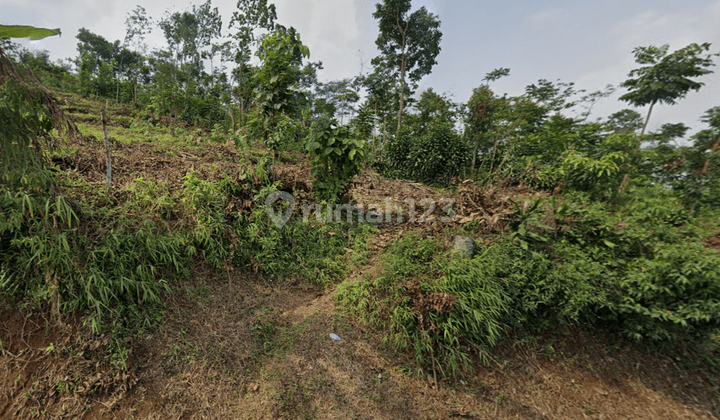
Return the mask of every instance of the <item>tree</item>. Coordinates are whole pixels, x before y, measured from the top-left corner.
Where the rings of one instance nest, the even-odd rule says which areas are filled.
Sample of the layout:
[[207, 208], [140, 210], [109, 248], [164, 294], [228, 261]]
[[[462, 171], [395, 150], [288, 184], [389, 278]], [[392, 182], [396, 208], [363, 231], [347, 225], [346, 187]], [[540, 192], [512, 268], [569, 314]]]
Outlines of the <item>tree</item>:
[[643, 120], [641, 114], [636, 111], [629, 109], [624, 109], [610, 115], [607, 119], [606, 127], [614, 133], [634, 133], [643, 127]]
[[[163, 30], [164, 34], [174, 58], [176, 65], [179, 63], [181, 67], [188, 58], [198, 55], [196, 41], [199, 25], [197, 19], [194, 14], [187, 12], [180, 13], [176, 12], [171, 14], [166, 12], [166, 16], [159, 22], [159, 26]], [[198, 68], [196, 73], [199, 74], [200, 69]]]
[[[147, 47], [144, 42], [145, 36], [152, 31], [152, 19], [147, 17], [145, 8], [138, 5], [132, 12], [128, 13], [125, 23], [126, 25], [126, 34], [124, 40], [124, 45], [128, 45], [134, 41], [134, 51], [140, 58], [145, 52]], [[141, 58], [135, 65], [130, 67], [130, 74], [133, 80], [133, 104], [137, 106], [137, 76], [146, 58]]]
[[[255, 101], [263, 128], [265, 140], [273, 151], [273, 157], [281, 139], [277, 137], [281, 134], [274, 132], [278, 114], [291, 115], [296, 111], [303, 98], [302, 93], [296, 88], [302, 71], [302, 59], [309, 57], [309, 49], [300, 42], [300, 37], [294, 28], [287, 29], [281, 28], [263, 37], [257, 55], [261, 62], [261, 66], [254, 75], [256, 90]], [[270, 132], [274, 133], [271, 140]]]
[[94, 54], [99, 60], [108, 62], [116, 56], [120, 44], [118, 40], [114, 43], [110, 42], [100, 35], [95, 34], [84, 28], [80, 28], [76, 37], [79, 41], [77, 45], [78, 53], [78, 57], [82, 57], [84, 54], [89, 53]]
[[[713, 72], [708, 69], [714, 65], [712, 58], [713, 54], [705, 54], [710, 48], [710, 43], [697, 44], [693, 43], [672, 53], [668, 54], [669, 45], [659, 47], [651, 46], [634, 48], [635, 62], [644, 66], [633, 70], [628, 74], [631, 78], [619, 85], [626, 88], [630, 91], [618, 99], [639, 107], [650, 105], [637, 145], [637, 151], [641, 149], [643, 137], [655, 103], [673, 105], [679, 100], [685, 97], [690, 90], [698, 91], [705, 83], [692, 80]], [[619, 191], [624, 191], [629, 175], [626, 174]]]
[[626, 88], [630, 91], [618, 99], [639, 107], [650, 105], [640, 137], [640, 143], [654, 106], [658, 102], [670, 105], [674, 105], [678, 100], [684, 98], [690, 90], [698, 91], [705, 83], [691, 80], [713, 72], [707, 69], [714, 65], [711, 54], [702, 55], [709, 50], [711, 43], [698, 44], [693, 43], [668, 55], [669, 45], [664, 45], [660, 47], [651, 46], [645, 47], [637, 47], [633, 52], [637, 63], [645, 66], [633, 70], [628, 74], [631, 78], [619, 85]]
[[650, 156], [651, 163], [655, 164], [654, 175], [665, 185], [670, 185], [686, 203], [690, 209], [694, 210], [711, 208], [720, 209], [720, 107], [715, 107], [706, 111], [700, 119], [709, 126], [690, 137], [690, 142], [685, 142], [679, 145], [670, 143], [675, 137], [683, 137], [688, 128], [682, 124], [664, 124], [660, 131], [647, 135], [653, 142], [653, 146], [646, 149], [646, 154]]
[[[466, 105], [467, 114], [465, 122], [465, 134], [472, 145], [473, 143], [473, 153], [471, 161], [470, 176], [475, 174], [476, 161], [478, 153], [488, 154], [491, 145], [492, 129], [497, 117], [498, 102], [493, 91], [486, 85], [482, 85], [474, 89], [472, 94]], [[497, 147], [495, 147], [493, 152], [497, 152]], [[495, 136], [496, 141], [499, 138]]]
[[201, 50], [210, 48], [214, 38], [220, 37], [222, 24], [218, 9], [211, 7], [211, 0], [208, 0], [199, 7], [193, 6], [192, 12], [172, 13], [166, 12], [166, 16], [161, 20], [159, 24], [172, 51], [179, 62], [183, 64], [190, 58], [191, 67], [190, 71], [194, 75], [199, 75], [202, 70], [202, 60], [203, 56], [207, 57], [208, 51]]
[[558, 112], [564, 109], [569, 109], [576, 105], [576, 102], [569, 101], [570, 97], [579, 92], [574, 89], [574, 83], [557, 81], [556, 84], [545, 79], [539, 79], [537, 85], [533, 84], [526, 86], [525, 90], [528, 97], [540, 105], [547, 108], [548, 110]]
[[197, 43], [201, 59], [202, 58], [210, 60], [212, 75], [213, 58], [218, 49], [213, 47], [213, 39], [221, 37], [222, 21], [217, 7], [212, 8], [211, 4], [211, 0], [208, 0], [197, 8], [193, 7], [193, 11], [198, 21], [199, 26]]
[[[509, 76], [510, 72], [510, 68], [498, 68], [486, 74], [483, 80], [486, 84], [473, 90], [473, 94], [466, 105], [467, 114], [465, 128], [465, 134], [473, 145], [473, 152], [470, 171], [472, 177], [475, 173], [476, 161], [478, 152], [487, 153], [492, 127], [497, 117], [496, 115], [501, 101], [496, 98], [494, 93], [489, 87], [489, 83], [498, 80], [503, 77]], [[497, 152], [497, 143], [492, 151]], [[498, 137], [494, 136], [497, 142]]]
[[510, 68], [499, 68], [487, 73], [483, 79], [486, 82], [486, 86], [489, 86], [489, 83], [498, 80], [503, 77], [506, 77], [510, 75]]
[[706, 177], [710, 168], [712, 160], [715, 159], [716, 163], [716, 172], [720, 167], [720, 162], [717, 161], [717, 154], [720, 149], [720, 106], [709, 109], [700, 119], [711, 127], [698, 133], [695, 135], [695, 147], [707, 153], [702, 166], [699, 172], [701, 178]]
[[457, 114], [457, 106], [448, 98], [435, 92], [431, 87], [422, 92], [418, 101], [414, 106], [418, 113], [414, 117], [416, 123], [413, 132], [419, 135], [423, 134], [434, 126], [441, 125], [454, 125], [455, 117]]
[[326, 106], [326, 111], [331, 111], [331, 119], [336, 113], [340, 118], [340, 124], [343, 124], [344, 117], [355, 111], [353, 106], [360, 98], [354, 87], [356, 82], [352, 77], [339, 80], [331, 81], [324, 83], [319, 83], [315, 95], [319, 99], [318, 108], [322, 108], [322, 104]]
[[430, 74], [432, 67], [437, 63], [436, 58], [440, 51], [440, 43], [442, 36], [439, 18], [423, 7], [410, 14], [411, 0], [384, 0], [384, 2], [376, 4], [376, 10], [372, 16], [379, 21], [379, 34], [376, 44], [382, 55], [374, 58], [371, 63], [377, 67], [383, 67], [391, 71], [395, 80], [399, 82], [399, 104], [397, 122], [399, 131], [401, 124], [407, 84], [406, 78], [414, 85], [424, 76]]
[[[79, 41], [77, 45], [78, 55], [76, 62], [79, 72], [80, 90], [82, 95], [97, 95], [101, 93], [105, 95], [111, 94], [107, 85], [113, 83], [114, 77], [114, 68], [108, 63], [112, 63], [120, 47], [119, 41], [114, 43], [110, 42], [100, 35], [95, 34], [84, 28], [80, 28], [76, 37]], [[99, 85], [103, 85], [101, 90]]]
[[147, 47], [144, 41], [146, 35], [152, 32], [152, 27], [153, 23], [151, 18], [147, 17], [146, 11], [144, 7], [138, 5], [133, 11], [128, 13], [125, 21], [126, 27], [126, 34], [124, 42], [127, 44], [135, 41], [134, 50], [139, 53], [144, 54]]
[[238, 72], [237, 79], [239, 83], [240, 115], [244, 119], [245, 107], [245, 102], [243, 93], [244, 87], [244, 82], [246, 78], [244, 74], [250, 58], [252, 50], [257, 43], [256, 31], [261, 30], [272, 31], [275, 27], [275, 21], [277, 17], [276, 9], [274, 4], [268, 4], [267, 0], [238, 0], [237, 5], [237, 9], [233, 14], [229, 26], [237, 28], [237, 32], [232, 35], [237, 44], [237, 49], [234, 55], [234, 60], [238, 67]]
[[373, 153], [378, 149], [378, 137], [375, 132], [379, 132], [382, 136], [381, 146], [384, 146], [387, 138], [387, 120], [393, 107], [392, 88], [389, 71], [381, 66], [376, 66], [374, 72], [362, 78], [362, 84], [365, 88], [367, 93], [367, 98], [364, 107], [372, 110]]

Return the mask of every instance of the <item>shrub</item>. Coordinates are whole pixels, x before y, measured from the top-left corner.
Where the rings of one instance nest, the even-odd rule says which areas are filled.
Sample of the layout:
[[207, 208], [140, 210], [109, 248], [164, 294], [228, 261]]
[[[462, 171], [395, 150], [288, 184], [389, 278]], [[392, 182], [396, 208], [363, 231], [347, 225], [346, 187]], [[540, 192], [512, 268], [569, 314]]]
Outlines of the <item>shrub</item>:
[[634, 340], [674, 340], [690, 336], [704, 337], [720, 326], [720, 258], [716, 252], [705, 249], [692, 227], [694, 221], [678, 202], [652, 190], [637, 192], [626, 208], [628, 214], [610, 212], [605, 205], [586, 200], [587, 195], [577, 193], [560, 201], [553, 198], [545, 208], [539, 199], [531, 206], [516, 205], [515, 213], [508, 216], [508, 232], [470, 259], [451, 259], [436, 239], [423, 239], [411, 234], [400, 239], [389, 248], [382, 261], [382, 270], [377, 278], [340, 286], [336, 298], [345, 312], [385, 332], [385, 342], [397, 349], [411, 351], [421, 368], [439, 369], [443, 374], [452, 374], [469, 365], [471, 348], [484, 358], [508, 329], [529, 330], [551, 329], [559, 325], [580, 325], [611, 328]]
[[412, 133], [402, 132], [389, 140], [383, 153], [385, 161], [386, 175], [404, 178], [429, 184], [447, 184], [452, 177], [459, 176], [468, 165], [470, 161], [471, 153], [469, 148], [464, 141], [449, 124], [432, 125], [423, 135], [414, 137]]
[[689, 243], [666, 244], [658, 250], [653, 258], [641, 258], [630, 264], [619, 285], [618, 294], [614, 296], [612, 309], [621, 325], [624, 333], [634, 339], [647, 338], [653, 340], [675, 339], [684, 335], [704, 335], [720, 325], [720, 258], [707, 252], [702, 243]]
[[250, 213], [244, 215], [232, 226], [238, 241], [235, 256], [233, 261], [235, 265], [248, 267], [261, 272], [268, 277], [280, 280], [288, 277], [301, 279], [322, 286], [328, 285], [342, 279], [353, 259], [364, 259], [367, 253], [365, 238], [376, 229], [368, 224], [353, 226], [337, 223], [306, 223], [290, 219], [288, 224], [279, 229], [267, 215], [264, 205], [266, 197], [278, 189], [279, 183], [263, 187], [255, 193], [253, 200], [256, 204]]
[[346, 192], [350, 182], [354, 176], [360, 173], [365, 157], [365, 143], [357, 138], [350, 129], [344, 126], [338, 126], [335, 121], [320, 121], [313, 127], [307, 148], [311, 161], [312, 168], [311, 173], [314, 179], [313, 186], [315, 196], [318, 200], [333, 203], [339, 202]]
[[89, 311], [88, 321], [95, 332], [100, 330], [104, 321], [121, 318], [126, 311], [142, 306], [148, 308], [160, 303], [159, 293], [166, 289], [169, 276], [187, 274], [188, 261], [195, 251], [183, 236], [160, 231], [153, 222], [146, 220], [135, 226], [123, 218], [116, 218], [84, 208], [79, 214], [63, 196], [28, 186], [12, 191], [0, 187], [0, 253], [0, 294], [11, 300], [27, 300], [49, 304], [56, 316], [62, 312]]
[[393, 244], [382, 262], [382, 272], [375, 280], [339, 285], [336, 297], [339, 304], [347, 313], [386, 331], [385, 342], [398, 350], [410, 350], [421, 368], [437, 369], [444, 375], [450, 375], [471, 364], [466, 344], [471, 343], [482, 350], [492, 347], [500, 337], [503, 326], [502, 318], [507, 314], [508, 298], [501, 285], [487, 272], [493, 268], [475, 264], [471, 261], [449, 261], [448, 255], [434, 239], [421, 239], [414, 235], [410, 235]]

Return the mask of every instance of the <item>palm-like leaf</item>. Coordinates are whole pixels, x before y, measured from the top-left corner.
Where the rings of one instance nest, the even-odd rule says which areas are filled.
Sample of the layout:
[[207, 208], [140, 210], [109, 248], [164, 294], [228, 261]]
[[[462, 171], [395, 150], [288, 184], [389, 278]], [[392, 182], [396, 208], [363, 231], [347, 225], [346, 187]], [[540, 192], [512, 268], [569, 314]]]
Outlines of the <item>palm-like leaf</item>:
[[0, 25], [0, 39], [7, 38], [28, 38], [31, 40], [38, 40], [57, 35], [61, 36], [61, 30], [58, 28], [54, 29], [38, 28], [32, 26], [20, 25]]

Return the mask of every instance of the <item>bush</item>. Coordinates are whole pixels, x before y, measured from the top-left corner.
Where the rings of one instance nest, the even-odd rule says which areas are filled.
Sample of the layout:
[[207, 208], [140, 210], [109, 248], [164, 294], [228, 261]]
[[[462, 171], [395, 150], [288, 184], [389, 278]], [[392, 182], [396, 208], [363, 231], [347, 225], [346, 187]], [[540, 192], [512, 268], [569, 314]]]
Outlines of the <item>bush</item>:
[[352, 131], [344, 126], [338, 126], [335, 121], [320, 121], [312, 128], [311, 135], [307, 148], [311, 161], [312, 168], [311, 173], [314, 179], [313, 184], [314, 193], [317, 200], [332, 203], [340, 201], [345, 194], [353, 177], [360, 173], [365, 157], [365, 143], [357, 139]]
[[336, 223], [308, 223], [292, 220], [282, 228], [278, 228], [268, 217], [264, 204], [267, 196], [277, 190], [278, 183], [258, 190], [252, 200], [257, 204], [250, 214], [243, 215], [234, 225], [233, 229], [238, 240], [237, 249], [233, 262], [237, 266], [244, 266], [261, 272], [268, 277], [280, 280], [288, 277], [301, 279], [322, 286], [331, 284], [343, 278], [352, 259], [365, 258], [367, 251], [364, 239], [376, 229], [372, 225], [364, 224], [353, 226]]
[[456, 133], [451, 125], [447, 124], [432, 125], [428, 131], [418, 137], [414, 137], [412, 133], [402, 132], [389, 140], [383, 152], [385, 163], [383, 163], [386, 175], [408, 179], [429, 184], [447, 184], [453, 177], [461, 175], [470, 162], [471, 153], [461, 136]]
[[705, 249], [692, 227], [694, 221], [679, 203], [652, 189], [638, 192], [626, 207], [628, 214], [610, 212], [604, 205], [590, 201], [582, 193], [564, 197], [564, 201], [551, 200], [545, 208], [539, 200], [527, 210], [520, 204], [507, 220], [509, 231], [471, 259], [451, 259], [435, 239], [421, 239], [414, 235], [405, 236], [390, 247], [382, 262], [382, 270], [377, 278], [339, 286], [337, 302], [347, 313], [385, 332], [385, 342], [397, 349], [411, 351], [421, 368], [439, 369], [443, 374], [452, 374], [469, 365], [471, 348], [484, 358], [508, 329], [527, 330], [546, 330], [561, 325], [579, 325], [610, 328], [633, 340], [674, 340], [692, 336], [704, 337], [720, 326], [720, 258], [716, 252]]
[[129, 310], [142, 306], [148, 308], [160, 303], [159, 293], [167, 287], [167, 279], [174, 275], [188, 274], [187, 267], [194, 250], [183, 236], [160, 231], [153, 222], [146, 220], [134, 226], [127, 219], [110, 217], [86, 208], [79, 215], [63, 196], [28, 186], [12, 191], [0, 187], [0, 257], [0, 293], [8, 300], [27, 300], [50, 304], [53, 312], [58, 315], [62, 312], [89, 312], [88, 322], [96, 333], [100, 330], [104, 321], [119, 319]]
[[702, 336], [720, 325], [720, 258], [707, 252], [702, 243], [665, 244], [653, 258], [641, 258], [630, 264], [625, 275], [620, 281], [618, 293], [614, 298], [611, 309], [615, 312], [625, 334], [635, 339], [648, 338], [652, 340], [674, 339], [689, 334]]
[[503, 319], [508, 311], [508, 298], [502, 286], [489, 272], [493, 268], [475, 264], [471, 261], [451, 260], [435, 239], [421, 239], [414, 235], [408, 235], [392, 245], [382, 262], [382, 272], [376, 279], [350, 284], [346, 283], [339, 285], [336, 297], [339, 304], [347, 313], [386, 331], [385, 342], [398, 350], [411, 350], [421, 368], [437, 369], [444, 375], [450, 375], [471, 364], [466, 345], [472, 343], [482, 350], [492, 347], [499, 340], [503, 327]]

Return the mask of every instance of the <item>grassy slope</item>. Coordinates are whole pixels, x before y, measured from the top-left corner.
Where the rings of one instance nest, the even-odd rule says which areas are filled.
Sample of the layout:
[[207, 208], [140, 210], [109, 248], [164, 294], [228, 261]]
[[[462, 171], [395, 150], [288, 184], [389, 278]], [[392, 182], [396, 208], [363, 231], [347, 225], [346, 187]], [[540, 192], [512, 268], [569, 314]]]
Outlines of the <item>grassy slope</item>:
[[[476, 369], [451, 380], [415, 374], [418, 367], [408, 354], [394, 351], [381, 343], [383, 334], [339, 313], [332, 298], [336, 285], [287, 275], [282, 282], [254, 271], [252, 266], [223, 273], [197, 263], [188, 279], [176, 281], [163, 299], [166, 305], [160, 325], [137, 329], [125, 341], [127, 371], [117, 371], [117, 354], [103, 350], [113, 344], [91, 335], [69, 318], [64, 326], [51, 325], [42, 311], [2, 308], [2, 371], [0, 378], [5, 398], [0, 406], [0, 417], [43, 415], [50, 418], [75, 418], [82, 412], [86, 418], [490, 418], [709, 418], [720, 416], [720, 389], [712, 356], [695, 347], [645, 350], [630, 345], [610, 334], [600, 336], [565, 327], [551, 334], [510, 335], [503, 340], [488, 366], [475, 360]], [[127, 109], [111, 109], [110, 137], [114, 138], [115, 186], [117, 205], [129, 205], [138, 198], [129, 193], [138, 177], [165, 182], [172, 196], [181, 188], [183, 176], [191, 169], [215, 180], [225, 175], [236, 176], [240, 167], [251, 167], [269, 154], [258, 147], [237, 150], [208, 142], [209, 132], [142, 123]], [[381, 262], [389, 244], [405, 233], [402, 227], [384, 228], [360, 243], [349, 243], [339, 284], [369, 281], [382, 273]], [[104, 184], [104, 149], [100, 141], [69, 146], [56, 159], [67, 176], [97, 190]], [[401, 199], [420, 187], [365, 174], [354, 190], [357, 202], [373, 203], [386, 191]], [[98, 116], [101, 103], [70, 98], [68, 107], [83, 132], [102, 139]], [[285, 156], [286, 163], [278, 171], [286, 183], [307, 184], [307, 170], [301, 156]], [[457, 231], [432, 226], [413, 227], [420, 235], [448, 239]], [[340, 343], [329, 339], [330, 332], [342, 336]], [[327, 230], [327, 238], [334, 238], [339, 232]], [[321, 265], [320, 275], [331, 266]], [[438, 194], [423, 189], [421, 194]]]

